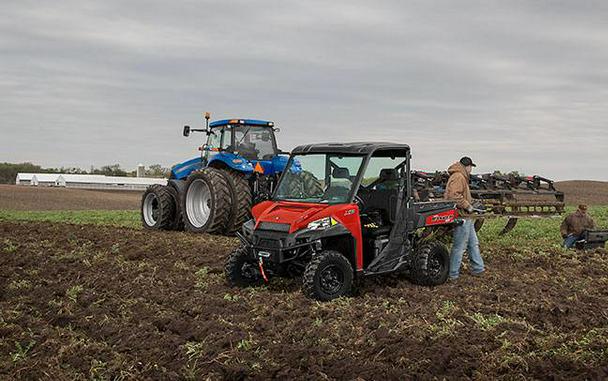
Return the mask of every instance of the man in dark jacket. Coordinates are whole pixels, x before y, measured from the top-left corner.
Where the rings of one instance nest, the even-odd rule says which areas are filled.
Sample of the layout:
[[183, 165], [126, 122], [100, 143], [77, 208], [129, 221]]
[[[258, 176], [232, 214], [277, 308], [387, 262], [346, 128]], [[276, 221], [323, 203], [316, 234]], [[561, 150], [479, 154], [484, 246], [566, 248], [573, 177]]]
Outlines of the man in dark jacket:
[[583, 204], [580, 204], [575, 212], [567, 216], [562, 223], [560, 227], [560, 232], [564, 240], [563, 244], [565, 248], [572, 248], [576, 242], [581, 239], [585, 230], [590, 230], [595, 228], [595, 224], [592, 218], [587, 213], [587, 205]]
[[[484, 264], [480, 251], [478, 238], [474, 226], [474, 220], [469, 218], [464, 220], [464, 224], [455, 227], [453, 234], [453, 243], [450, 255], [450, 280], [454, 280], [458, 278], [464, 252], [468, 249], [468, 254], [471, 265], [471, 271], [473, 275], [481, 275], [485, 270]], [[447, 169], [450, 175], [443, 198], [456, 201], [458, 207], [461, 213], [465, 214], [469, 214], [474, 211], [471, 194], [469, 186], [469, 179], [472, 168], [476, 166], [469, 157], [462, 157], [460, 161], [453, 164]]]

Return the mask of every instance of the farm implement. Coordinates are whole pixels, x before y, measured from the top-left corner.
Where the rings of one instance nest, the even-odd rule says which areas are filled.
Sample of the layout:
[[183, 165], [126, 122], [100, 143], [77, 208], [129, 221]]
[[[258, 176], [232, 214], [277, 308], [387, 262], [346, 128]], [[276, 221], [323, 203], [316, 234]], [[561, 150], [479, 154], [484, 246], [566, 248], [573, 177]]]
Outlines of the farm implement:
[[[519, 218], [560, 216], [564, 211], [564, 193], [556, 190], [552, 180], [539, 176], [520, 176], [512, 174], [506, 174], [489, 173], [485, 174], [471, 175], [470, 181], [471, 195], [477, 202], [478, 207], [485, 212], [476, 216], [476, 229], [479, 230], [482, 226], [485, 219], [503, 217], [509, 218], [500, 234], [505, 234], [514, 228]], [[426, 201], [436, 199], [442, 199], [449, 176], [447, 172], [436, 172], [432, 173], [419, 171], [412, 171], [412, 178], [413, 185], [419, 199]]]
[[172, 169], [167, 185], [154, 185], [148, 188], [142, 197], [141, 210], [142, 221], [145, 228], [165, 230], [184, 230], [201, 233], [205, 232], [215, 234], [233, 234], [249, 217], [252, 204], [268, 198], [287, 162], [287, 158], [277, 146], [275, 135], [276, 129], [273, 122], [249, 119], [229, 119], [209, 122], [210, 114], [205, 113], [205, 128], [197, 129], [184, 126], [183, 135], [187, 137], [194, 132], [203, 132], [206, 136], [206, 142], [198, 149], [202, 152], [200, 156], [176, 165]]

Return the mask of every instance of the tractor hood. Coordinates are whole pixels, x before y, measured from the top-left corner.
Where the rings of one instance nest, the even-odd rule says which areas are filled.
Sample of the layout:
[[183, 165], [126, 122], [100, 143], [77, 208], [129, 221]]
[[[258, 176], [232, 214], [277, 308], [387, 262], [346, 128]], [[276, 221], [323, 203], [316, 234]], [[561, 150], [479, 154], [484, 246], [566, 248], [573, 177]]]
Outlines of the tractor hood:
[[336, 208], [342, 209], [344, 205], [315, 204], [311, 203], [304, 203], [283, 201], [277, 202], [265, 201], [255, 206], [252, 211], [253, 216], [256, 222], [256, 229], [263, 223], [289, 225], [289, 232], [291, 233], [304, 228], [311, 222], [326, 217], [330, 217]]

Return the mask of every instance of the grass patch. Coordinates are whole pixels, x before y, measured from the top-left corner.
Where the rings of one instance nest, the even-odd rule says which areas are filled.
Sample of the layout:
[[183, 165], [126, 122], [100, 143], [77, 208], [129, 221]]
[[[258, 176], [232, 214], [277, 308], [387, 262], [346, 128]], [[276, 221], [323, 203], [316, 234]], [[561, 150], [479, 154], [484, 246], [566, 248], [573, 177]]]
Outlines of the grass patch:
[[0, 221], [35, 221], [58, 222], [78, 224], [86, 224], [116, 226], [122, 227], [141, 228], [141, 223], [139, 211], [135, 210], [99, 210], [59, 211], [28, 211], [0, 210]]
[[[516, 248], [541, 252], [549, 248], [561, 248], [563, 240], [560, 235], [560, 226], [566, 215], [575, 211], [576, 207], [568, 206], [564, 215], [553, 218], [530, 218], [520, 219], [514, 229], [509, 233], [502, 236], [499, 233], [507, 222], [506, 218], [487, 219], [479, 233], [479, 238], [482, 244], [490, 245], [503, 248]], [[608, 206], [590, 206], [588, 212], [595, 222], [598, 229], [608, 229]]]

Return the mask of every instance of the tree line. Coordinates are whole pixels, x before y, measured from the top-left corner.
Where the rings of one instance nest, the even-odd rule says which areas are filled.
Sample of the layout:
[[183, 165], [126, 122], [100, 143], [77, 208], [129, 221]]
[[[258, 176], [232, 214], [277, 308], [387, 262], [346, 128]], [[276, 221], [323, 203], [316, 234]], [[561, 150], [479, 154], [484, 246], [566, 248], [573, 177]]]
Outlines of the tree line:
[[[17, 174], [22, 172], [29, 173], [57, 173], [80, 174], [92, 174], [123, 177], [134, 177], [138, 174], [136, 170], [130, 171], [121, 168], [119, 164], [105, 165], [98, 168], [93, 167], [88, 171], [75, 167], [45, 168], [39, 165], [27, 162], [23, 163], [12, 163], [4, 162], [0, 164], [0, 183], [5, 184], [15, 184]], [[168, 177], [170, 172], [170, 168], [166, 168], [159, 164], [153, 164], [145, 168], [145, 177]]]

